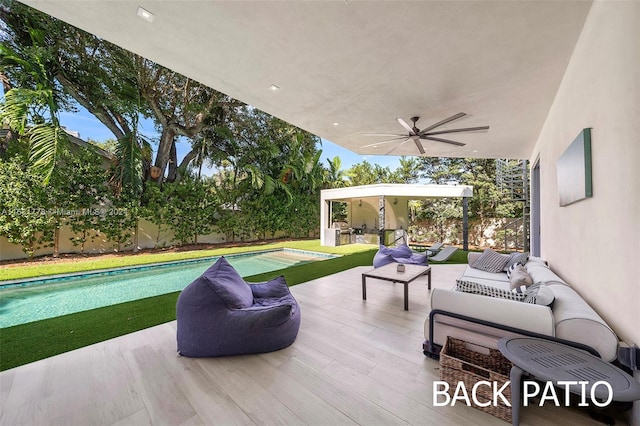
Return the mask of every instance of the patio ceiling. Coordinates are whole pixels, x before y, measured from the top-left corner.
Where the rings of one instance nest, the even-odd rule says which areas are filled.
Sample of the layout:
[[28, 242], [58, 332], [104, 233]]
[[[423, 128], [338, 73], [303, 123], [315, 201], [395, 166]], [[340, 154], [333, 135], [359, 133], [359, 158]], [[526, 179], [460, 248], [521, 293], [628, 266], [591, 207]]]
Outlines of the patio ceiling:
[[[464, 148], [431, 141], [426, 144], [426, 155], [501, 158], [529, 158], [592, 3], [588, 1], [473, 1], [378, 1], [277, 2], [273, 1], [108, 1], [28, 0], [24, 2], [101, 37], [360, 154], [386, 154], [394, 145], [362, 148], [385, 138], [365, 136], [361, 133], [403, 133], [396, 119], [420, 116], [419, 129], [462, 111], [469, 115], [439, 129], [491, 125], [490, 131], [455, 134], [450, 138], [467, 144]], [[410, 141], [394, 151], [393, 155], [417, 155], [417, 148]], [[154, 14], [153, 22], [147, 22], [136, 15], [139, 5]], [[269, 89], [276, 84], [281, 90]]]

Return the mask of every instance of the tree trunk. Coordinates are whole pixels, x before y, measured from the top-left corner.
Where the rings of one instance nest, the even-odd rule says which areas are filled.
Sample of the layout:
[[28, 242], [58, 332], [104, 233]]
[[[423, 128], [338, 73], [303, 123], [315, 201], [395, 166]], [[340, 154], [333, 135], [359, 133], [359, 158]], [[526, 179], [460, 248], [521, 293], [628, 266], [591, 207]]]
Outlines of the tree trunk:
[[55, 258], [59, 257], [59, 239], [60, 231], [59, 227], [56, 227], [54, 231], [54, 238], [53, 257]]
[[179, 168], [179, 169], [183, 170], [187, 170], [186, 169], [191, 162], [192, 161], [197, 157], [198, 153], [194, 150], [192, 148], [192, 150], [188, 152], [180, 163]]
[[155, 180], [159, 183], [161, 183], [164, 177], [165, 172], [170, 159], [172, 146], [173, 146], [176, 134], [174, 130], [170, 128], [165, 126], [162, 131], [159, 146], [154, 165], [161, 170], [160, 176]]
[[134, 231], [134, 236], [133, 243], [134, 247], [133, 248], [133, 252], [136, 253], [139, 251], [139, 226], [138, 219], [135, 220]]
[[168, 170], [167, 181], [172, 182], [176, 181], [177, 177], [177, 154], [175, 142], [175, 138], [172, 144], [171, 143], [170, 156], [168, 166]]
[[119, 140], [131, 134], [131, 130], [127, 125], [123, 117], [106, 109], [103, 105], [96, 105], [89, 100], [85, 96], [79, 88], [61, 72], [56, 74], [56, 78], [78, 103], [86, 109], [92, 114], [106, 127], [111, 131], [115, 138]]

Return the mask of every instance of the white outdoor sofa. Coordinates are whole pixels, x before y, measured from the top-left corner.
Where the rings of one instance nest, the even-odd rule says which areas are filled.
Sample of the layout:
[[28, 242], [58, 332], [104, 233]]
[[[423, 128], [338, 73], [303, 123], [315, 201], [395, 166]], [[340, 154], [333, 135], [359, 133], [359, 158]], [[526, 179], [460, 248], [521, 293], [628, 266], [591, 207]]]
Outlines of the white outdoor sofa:
[[[546, 262], [539, 258], [530, 257], [524, 266], [535, 283], [540, 283], [553, 292], [554, 300], [550, 306], [522, 302], [457, 291], [455, 285], [450, 289], [435, 288], [431, 292], [431, 311], [425, 322], [424, 329], [425, 341], [423, 346], [425, 355], [436, 358], [448, 335], [468, 342], [490, 347], [497, 347], [497, 341], [500, 337], [523, 335], [551, 338], [580, 347], [598, 355], [605, 361], [614, 361], [617, 355], [618, 339], [615, 333], [579, 294], [549, 268]], [[510, 290], [510, 284], [506, 272], [490, 273], [468, 266], [460, 279], [488, 286]], [[469, 265], [473, 265], [481, 254], [472, 252], [468, 256]]]

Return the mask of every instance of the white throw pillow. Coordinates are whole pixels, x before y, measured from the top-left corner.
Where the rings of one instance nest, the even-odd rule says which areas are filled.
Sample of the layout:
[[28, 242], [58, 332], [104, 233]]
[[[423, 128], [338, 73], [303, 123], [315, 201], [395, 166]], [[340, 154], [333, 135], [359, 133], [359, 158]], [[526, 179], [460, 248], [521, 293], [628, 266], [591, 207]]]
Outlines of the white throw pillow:
[[537, 283], [529, 286], [520, 286], [514, 288], [510, 291], [519, 297], [524, 296], [524, 302], [529, 303], [549, 306], [553, 303], [555, 296], [551, 289], [546, 285], [541, 283]]

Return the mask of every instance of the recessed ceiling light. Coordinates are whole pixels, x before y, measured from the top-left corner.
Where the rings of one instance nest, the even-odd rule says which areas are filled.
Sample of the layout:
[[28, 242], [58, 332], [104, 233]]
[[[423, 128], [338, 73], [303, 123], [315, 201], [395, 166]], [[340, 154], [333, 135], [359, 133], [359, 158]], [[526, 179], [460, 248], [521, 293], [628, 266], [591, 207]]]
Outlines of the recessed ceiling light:
[[137, 16], [149, 22], [153, 22], [154, 18], [154, 14], [143, 8], [139, 6], [137, 12]]
[[339, 126], [339, 123], [337, 122], [333, 122], [332, 125], [335, 126]]
[[280, 90], [280, 87], [274, 84], [273, 83], [270, 87], [270, 90], [275, 91], [273, 92]]

